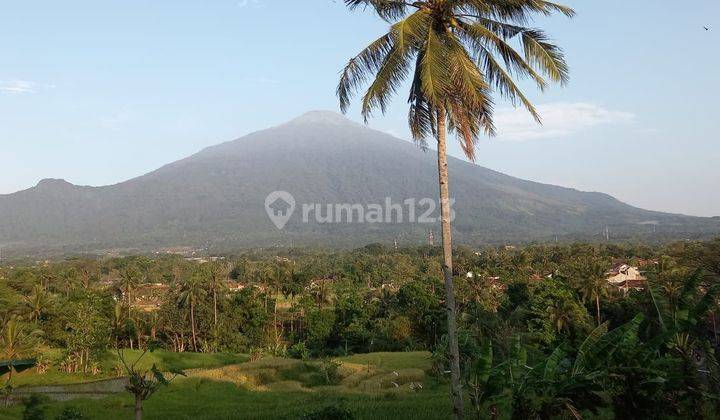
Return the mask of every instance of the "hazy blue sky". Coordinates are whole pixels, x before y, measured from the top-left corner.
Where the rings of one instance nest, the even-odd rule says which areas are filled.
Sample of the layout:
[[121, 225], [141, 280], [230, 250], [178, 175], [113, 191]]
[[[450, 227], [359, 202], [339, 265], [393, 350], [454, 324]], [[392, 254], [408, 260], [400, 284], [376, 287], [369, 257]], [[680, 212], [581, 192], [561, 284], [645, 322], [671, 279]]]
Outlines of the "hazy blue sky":
[[[64, 178], [76, 184], [105, 185], [132, 178], [208, 146], [283, 122], [311, 109], [338, 109], [334, 93], [339, 71], [347, 60], [388, 26], [368, 13], [349, 13], [339, 0], [242, 0], [0, 1], [0, 194], [30, 187], [45, 177]], [[501, 136], [480, 143], [477, 163], [515, 176], [582, 189], [607, 192], [631, 204], [651, 209], [701, 215], [720, 215], [720, 114], [715, 102], [720, 95], [720, 1], [619, 0], [593, 1], [566, 1], [579, 12], [574, 20], [559, 18], [536, 20], [564, 47], [572, 72], [570, 85], [543, 93], [527, 90], [544, 115], [545, 127], [535, 127], [526, 116], [499, 102], [497, 119]], [[401, 93], [386, 116], [374, 119], [369, 125], [407, 139], [405, 93]], [[359, 121], [356, 108], [348, 116]], [[453, 143], [452, 154], [461, 154]]]

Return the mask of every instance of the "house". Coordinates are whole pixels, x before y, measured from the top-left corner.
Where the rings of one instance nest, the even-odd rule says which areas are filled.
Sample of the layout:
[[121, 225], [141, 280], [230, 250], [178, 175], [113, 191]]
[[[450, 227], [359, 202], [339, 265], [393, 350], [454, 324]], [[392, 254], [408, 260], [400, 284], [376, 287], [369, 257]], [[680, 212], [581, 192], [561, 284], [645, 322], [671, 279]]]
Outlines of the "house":
[[636, 280], [626, 280], [616, 285], [623, 294], [627, 294], [630, 290], [640, 291], [645, 290], [646, 283], [644, 279], [642, 280], [638, 279]]
[[133, 292], [134, 300], [132, 304], [133, 308], [143, 312], [153, 312], [159, 310], [164, 297], [170, 292], [170, 286], [162, 283], [153, 283], [151, 284], [142, 284]]
[[237, 293], [242, 291], [246, 287], [243, 283], [242, 285], [240, 282], [229, 280], [225, 282], [227, 289], [230, 293]]
[[310, 281], [309, 285], [304, 288], [307, 290], [324, 287], [328, 287], [339, 278], [335, 277], [337, 276], [332, 275], [326, 276], [314, 279]]
[[646, 280], [641, 274], [639, 268], [631, 266], [625, 263], [621, 263], [616, 265], [610, 270], [606, 272], [606, 280], [611, 284], [615, 285], [627, 280]]
[[631, 290], [644, 290], [646, 278], [641, 273], [638, 267], [634, 267], [624, 263], [615, 265], [612, 269], [605, 273], [607, 282], [611, 285], [616, 287], [624, 293], [627, 293]]

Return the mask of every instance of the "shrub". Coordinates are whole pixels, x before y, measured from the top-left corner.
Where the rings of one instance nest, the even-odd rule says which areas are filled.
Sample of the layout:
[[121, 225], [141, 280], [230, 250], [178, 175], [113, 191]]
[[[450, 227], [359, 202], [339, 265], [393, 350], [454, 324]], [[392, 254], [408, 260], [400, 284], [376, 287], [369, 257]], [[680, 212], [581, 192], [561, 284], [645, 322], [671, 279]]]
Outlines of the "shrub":
[[45, 409], [44, 405], [47, 401], [46, 397], [36, 394], [31, 394], [24, 402], [23, 420], [45, 420]]
[[310, 356], [310, 351], [307, 347], [304, 342], [299, 342], [290, 347], [288, 351], [288, 355], [293, 358], [304, 360], [308, 359]]
[[327, 385], [336, 385], [340, 383], [342, 377], [339, 372], [339, 369], [342, 363], [336, 362], [329, 358], [322, 360], [320, 367], [321, 372], [324, 374]]
[[305, 414], [300, 417], [300, 420], [354, 420], [355, 418], [352, 412], [340, 404], [332, 404], [313, 411], [306, 412]]
[[58, 414], [55, 418], [57, 420], [80, 420], [84, 418], [81, 412], [76, 409], [77, 408], [71, 407], [65, 407], [62, 412]]

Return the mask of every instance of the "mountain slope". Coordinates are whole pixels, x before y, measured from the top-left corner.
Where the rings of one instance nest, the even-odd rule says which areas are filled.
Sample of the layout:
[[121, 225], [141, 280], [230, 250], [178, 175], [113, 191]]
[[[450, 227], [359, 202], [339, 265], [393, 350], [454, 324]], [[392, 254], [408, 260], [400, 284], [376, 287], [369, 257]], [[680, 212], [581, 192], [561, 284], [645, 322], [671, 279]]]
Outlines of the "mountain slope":
[[[400, 205], [405, 200], [437, 197], [435, 154], [423, 151], [409, 143], [361, 126], [333, 113], [316, 111], [274, 128], [261, 131], [210, 148], [132, 180], [105, 187], [80, 187], [61, 180], [42, 180], [35, 188], [0, 196], [0, 246], [29, 248], [68, 246], [93, 249], [130, 246], [144, 248], [166, 246], [214, 244], [229, 247], [284, 245], [353, 245], [397, 239], [418, 244], [431, 229], [438, 233], [437, 224], [407, 223], [407, 211], [403, 223], [317, 223], [311, 213], [307, 224], [302, 221], [302, 203], [384, 204], [387, 197]], [[604, 194], [585, 192], [522, 180], [456, 159], [450, 159], [451, 193], [455, 198], [457, 240], [468, 243], [539, 240], [560, 236], [590, 237], [608, 226], [618, 235], [661, 233], [673, 236], [719, 232], [718, 220], [668, 214], [637, 209]], [[272, 224], [265, 211], [265, 197], [274, 190], [290, 191], [299, 205], [293, 217], [281, 232]], [[419, 215], [428, 206], [415, 206]]]

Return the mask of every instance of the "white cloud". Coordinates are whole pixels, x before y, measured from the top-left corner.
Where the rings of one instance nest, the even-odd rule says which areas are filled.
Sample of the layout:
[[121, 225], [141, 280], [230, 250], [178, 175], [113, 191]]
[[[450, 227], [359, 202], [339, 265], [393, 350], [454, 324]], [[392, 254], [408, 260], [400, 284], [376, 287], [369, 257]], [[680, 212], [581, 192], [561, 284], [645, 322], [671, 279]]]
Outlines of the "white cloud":
[[566, 137], [589, 129], [596, 126], [628, 123], [634, 121], [635, 115], [629, 112], [610, 110], [594, 104], [581, 102], [577, 103], [554, 103], [542, 104], [536, 107], [542, 119], [542, 125], [537, 124], [524, 108], [506, 108], [498, 109], [495, 114], [495, 123], [498, 129], [498, 138], [502, 140], [510, 140], [519, 141]]
[[52, 85], [42, 84], [34, 82], [21, 80], [0, 80], [0, 93], [6, 93], [15, 94], [32, 93], [36, 92], [41, 89], [49, 88], [53, 88], [56, 86]]

